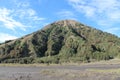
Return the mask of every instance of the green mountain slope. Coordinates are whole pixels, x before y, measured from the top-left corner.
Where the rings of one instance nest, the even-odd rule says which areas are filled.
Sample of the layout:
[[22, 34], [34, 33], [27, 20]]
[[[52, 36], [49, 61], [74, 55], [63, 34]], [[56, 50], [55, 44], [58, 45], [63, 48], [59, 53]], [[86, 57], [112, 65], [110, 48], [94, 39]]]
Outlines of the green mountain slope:
[[104, 32], [97, 30], [85, 25], [73, 20], [61, 20], [48, 25], [43, 28], [43, 29], [15, 40], [6, 41], [6, 42], [0, 45], [0, 62], [3, 63], [36, 63], [50, 63], [69, 62], [88, 62], [102, 60], [107, 60], [115, 58], [120, 56], [120, 40], [117, 36]]

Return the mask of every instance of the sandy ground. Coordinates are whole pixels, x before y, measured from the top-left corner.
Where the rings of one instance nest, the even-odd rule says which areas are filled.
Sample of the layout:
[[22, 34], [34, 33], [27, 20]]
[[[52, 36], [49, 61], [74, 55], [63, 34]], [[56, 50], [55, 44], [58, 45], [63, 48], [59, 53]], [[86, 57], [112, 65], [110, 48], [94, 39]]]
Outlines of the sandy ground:
[[117, 64], [108, 63], [110, 64], [104, 64], [105, 62], [103, 63], [95, 63], [79, 65], [63, 65], [41, 66], [0, 66], [0, 80], [120, 80], [120, 65], [119, 63]]

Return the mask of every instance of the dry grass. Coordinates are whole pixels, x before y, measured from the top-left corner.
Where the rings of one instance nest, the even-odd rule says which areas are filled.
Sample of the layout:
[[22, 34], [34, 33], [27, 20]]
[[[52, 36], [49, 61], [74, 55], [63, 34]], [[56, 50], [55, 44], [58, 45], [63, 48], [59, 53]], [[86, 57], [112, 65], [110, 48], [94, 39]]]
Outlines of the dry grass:
[[49, 66], [46, 64], [21, 64], [13, 63], [9, 63], [5, 64], [3, 63], [1, 64], [0, 65], [1, 66], [5, 66], [18, 67], [27, 67], [31, 66], [35, 67], [44, 66]]
[[48, 63], [44, 64], [35, 63], [33, 64], [25, 64], [13, 63], [1, 63], [0, 66], [10, 66], [13, 67], [11, 66], [15, 67], [14, 66], [18, 67], [16, 66], [20, 67], [18, 66], [23, 67], [27, 67], [31, 66], [35, 67], [48, 66], [60, 66], [73, 65], [78, 65], [76, 64], [46, 64]]
[[116, 58], [114, 59], [113, 59], [105, 61], [106, 60], [96, 62], [92, 62], [89, 64], [120, 64], [120, 59]]
[[120, 74], [120, 68], [118, 69], [90, 69], [86, 70], [89, 71], [99, 73], [107, 73], [116, 74]]
[[74, 63], [70, 62], [72, 63], [68, 63], [54, 64], [40, 64], [36, 63], [32, 64], [26, 64], [12, 63], [6, 63], [8, 64], [4, 63], [0, 64], [0, 66], [21, 66], [25, 67], [29, 66], [33, 66], [37, 67], [42, 66], [64, 66], [69, 65], [67, 66], [71, 65], [70, 66], [72, 65], [77, 66], [87, 65], [85, 66], [89, 65], [88, 66], [90, 65], [97, 64], [101, 65], [99, 64], [105, 64], [105, 65], [109, 64], [112, 65], [116, 64], [120, 64], [120, 59], [116, 59], [118, 58], [106, 61], [93, 62], [89, 63]]
[[[66, 70], [57, 70], [45, 69], [47, 70], [42, 70], [41, 73], [42, 74], [45, 76], [54, 77], [55, 78], [59, 78], [57, 79], [61, 78], [61, 80], [68, 80], [66, 79], [73, 80], [117, 80], [117, 79], [120, 75], [119, 76], [119, 71], [115, 70], [109, 70], [110, 72], [102, 70], [90, 70], [84, 71], [70, 70], [64, 69]], [[120, 70], [119, 68], [118, 70]]]

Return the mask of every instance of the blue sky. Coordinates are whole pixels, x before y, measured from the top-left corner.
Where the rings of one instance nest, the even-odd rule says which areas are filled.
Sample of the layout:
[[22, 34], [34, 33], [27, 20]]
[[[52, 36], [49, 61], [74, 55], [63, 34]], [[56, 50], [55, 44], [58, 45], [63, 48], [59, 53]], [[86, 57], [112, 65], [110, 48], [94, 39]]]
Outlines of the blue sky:
[[119, 34], [120, 28], [120, 0], [0, 0], [0, 42], [4, 42], [6, 40], [15, 39], [38, 30], [42, 28], [43, 26], [48, 24], [57, 20], [68, 19], [73, 19], [85, 24], [101, 30], [120, 36], [120, 32]]

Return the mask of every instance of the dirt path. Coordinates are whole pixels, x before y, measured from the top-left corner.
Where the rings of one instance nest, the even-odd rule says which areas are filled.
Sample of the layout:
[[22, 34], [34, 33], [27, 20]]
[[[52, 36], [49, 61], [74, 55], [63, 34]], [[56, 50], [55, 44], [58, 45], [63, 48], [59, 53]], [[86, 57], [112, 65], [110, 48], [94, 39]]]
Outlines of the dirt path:
[[[120, 64], [88, 64], [86, 65], [66, 65], [50, 66], [42, 66], [36, 67], [32, 66], [26, 67], [19, 67], [15, 66], [11, 67], [5, 66], [0, 66], [0, 80], [120, 80], [120, 72], [117, 71], [120, 70]], [[107, 70], [106, 72], [104, 71], [98, 71], [101, 70]], [[110, 71], [112, 72], [109, 72]]]

